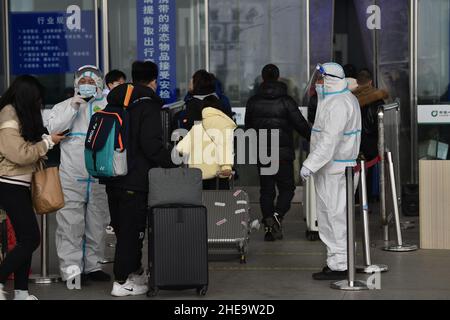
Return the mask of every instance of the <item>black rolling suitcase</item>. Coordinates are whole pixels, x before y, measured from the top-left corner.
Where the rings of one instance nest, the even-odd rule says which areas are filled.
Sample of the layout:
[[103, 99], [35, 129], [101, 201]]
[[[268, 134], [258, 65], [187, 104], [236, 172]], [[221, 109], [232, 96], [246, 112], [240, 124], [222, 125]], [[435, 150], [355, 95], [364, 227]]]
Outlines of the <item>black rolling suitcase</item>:
[[202, 204], [202, 195], [201, 191], [202, 183], [201, 171], [197, 169], [152, 169], [149, 174], [150, 186], [148, 226], [149, 242], [149, 263], [150, 275], [148, 296], [153, 297], [157, 295], [159, 290], [175, 290], [196, 289], [199, 295], [206, 295], [208, 288], [208, 245], [207, 210]]
[[198, 294], [204, 296], [208, 291], [208, 252], [207, 211], [205, 207], [185, 206], [154, 207], [149, 214], [149, 258], [150, 276], [148, 296], [153, 297], [157, 295], [159, 290], [175, 290], [196, 289]]

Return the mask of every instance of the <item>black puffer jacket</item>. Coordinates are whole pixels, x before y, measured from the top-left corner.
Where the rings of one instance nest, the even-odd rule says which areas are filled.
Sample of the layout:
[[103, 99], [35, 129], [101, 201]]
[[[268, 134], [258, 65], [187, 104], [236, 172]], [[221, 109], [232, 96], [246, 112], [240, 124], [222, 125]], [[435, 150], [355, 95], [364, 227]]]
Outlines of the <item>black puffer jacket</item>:
[[301, 114], [298, 104], [287, 93], [287, 87], [284, 83], [278, 82], [265, 82], [260, 87], [256, 95], [248, 101], [245, 120], [245, 125], [246, 129], [253, 129], [258, 130], [262, 129], [275, 130], [280, 130], [280, 161], [294, 161], [295, 159], [293, 132], [295, 130], [301, 135], [309, 141], [311, 133], [311, 127]]
[[[132, 103], [128, 109], [129, 121], [129, 125], [128, 129], [129, 135], [127, 151], [128, 163], [128, 174], [129, 175], [108, 181], [100, 181], [110, 187], [115, 187], [130, 191], [147, 192], [149, 187], [148, 174], [149, 170], [156, 167], [170, 168], [174, 166], [171, 160], [170, 152], [164, 147], [162, 139], [162, 132], [161, 109], [164, 103], [153, 90], [147, 87], [140, 85], [134, 85], [134, 90], [131, 99]], [[127, 90], [127, 83], [112, 90], [108, 96], [108, 104], [122, 106]]]

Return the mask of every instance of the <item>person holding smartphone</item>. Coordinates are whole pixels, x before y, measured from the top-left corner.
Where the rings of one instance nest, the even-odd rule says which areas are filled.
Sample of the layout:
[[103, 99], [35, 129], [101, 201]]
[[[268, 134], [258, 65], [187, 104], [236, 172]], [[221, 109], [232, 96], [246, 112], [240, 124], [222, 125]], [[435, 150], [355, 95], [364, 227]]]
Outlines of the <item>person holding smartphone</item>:
[[55, 106], [50, 113], [47, 122], [47, 128], [50, 133], [60, 132], [67, 134], [67, 138], [61, 145], [61, 155], [60, 176], [65, 198], [65, 207], [58, 212], [57, 217], [56, 246], [60, 264], [61, 275], [64, 281], [71, 279], [78, 274], [73, 274], [73, 270], [80, 270], [84, 275], [83, 280], [110, 282], [110, 276], [102, 271], [100, 262], [103, 257], [104, 239], [109, 221], [108, 205], [105, 188], [95, 179], [88, 174], [85, 165], [84, 155], [86, 135], [91, 118], [93, 114], [104, 109], [107, 103], [105, 96], [103, 95], [104, 83], [101, 71], [93, 66], [83, 66], [76, 72], [74, 84], [75, 88], [75, 96]]
[[40, 246], [40, 233], [34, 210], [32, 205], [30, 188], [32, 179], [32, 174], [36, 171], [38, 162], [57, 144], [66, 138], [56, 131], [51, 135], [45, 134], [41, 111], [43, 104], [43, 87], [35, 77], [24, 75], [16, 78], [9, 89], [4, 93], [0, 100], [0, 204], [9, 217], [15, 232], [17, 244], [0, 265], [0, 300], [6, 300], [6, 295], [3, 290], [9, 276], [14, 273], [14, 300], [38, 300], [35, 296], [28, 294], [28, 280], [32, 259], [33, 252]]

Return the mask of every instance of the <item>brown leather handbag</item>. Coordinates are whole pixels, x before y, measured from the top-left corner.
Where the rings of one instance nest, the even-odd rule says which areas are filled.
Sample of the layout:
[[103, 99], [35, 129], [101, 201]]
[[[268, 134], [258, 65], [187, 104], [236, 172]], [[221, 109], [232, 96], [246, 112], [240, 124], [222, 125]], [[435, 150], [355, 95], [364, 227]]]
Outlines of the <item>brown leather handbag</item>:
[[45, 167], [44, 163], [42, 160], [38, 166], [38, 170], [33, 175], [31, 189], [33, 206], [35, 210], [36, 214], [43, 215], [53, 213], [65, 207], [64, 196], [60, 180], [59, 171], [58, 167]]

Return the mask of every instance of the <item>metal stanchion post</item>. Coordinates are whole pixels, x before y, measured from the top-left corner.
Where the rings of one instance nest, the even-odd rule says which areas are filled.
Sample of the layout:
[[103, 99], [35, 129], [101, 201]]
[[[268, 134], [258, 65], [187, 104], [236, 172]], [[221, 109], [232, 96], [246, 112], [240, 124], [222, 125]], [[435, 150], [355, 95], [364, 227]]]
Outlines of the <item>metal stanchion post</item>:
[[356, 255], [355, 252], [355, 205], [354, 182], [354, 168], [346, 168], [347, 194], [347, 248], [348, 252], [347, 256], [348, 264], [348, 280], [345, 280], [334, 283], [331, 284], [331, 288], [339, 290], [348, 291], [357, 291], [368, 290], [368, 285], [364, 282], [355, 280], [356, 273], [355, 266]]
[[55, 283], [60, 281], [60, 276], [56, 275], [48, 275], [48, 255], [49, 257], [48, 250], [48, 215], [42, 215], [41, 218], [41, 274], [39, 275], [31, 276], [29, 280], [33, 283], [42, 285]]
[[380, 109], [378, 116], [378, 125], [379, 137], [378, 148], [380, 159], [380, 208], [383, 230], [383, 240], [387, 246], [389, 242], [389, 223], [387, 215], [386, 204], [386, 187], [385, 152], [385, 141], [384, 118], [384, 110]]
[[[98, 262], [103, 265], [114, 263], [114, 257], [106, 257], [102, 260]], [[107, 240], [105, 244], [105, 255], [106, 253], [106, 249], [108, 248], [112, 248], [113, 250], [116, 246], [115, 243], [112, 242]], [[106, 237], [109, 235], [115, 235], [114, 232], [113, 228], [110, 226], [106, 228]]]
[[361, 211], [363, 219], [364, 233], [363, 237], [364, 257], [364, 265], [356, 267], [357, 272], [370, 274], [375, 273], [388, 272], [388, 266], [384, 265], [378, 265], [372, 264], [371, 254], [370, 247], [370, 234], [369, 211], [367, 191], [367, 183], [366, 174], [365, 161], [361, 161], [360, 164], [361, 168], [360, 177], [360, 185], [359, 189], [360, 193]]
[[418, 245], [412, 245], [404, 244], [403, 241], [401, 227], [399, 210], [396, 183], [392, 153], [388, 152], [387, 154], [389, 169], [391, 189], [392, 191], [392, 197], [394, 209], [395, 222], [396, 226], [397, 238], [397, 245], [384, 247], [386, 248], [382, 249], [386, 251], [397, 252], [409, 252], [418, 250]]

